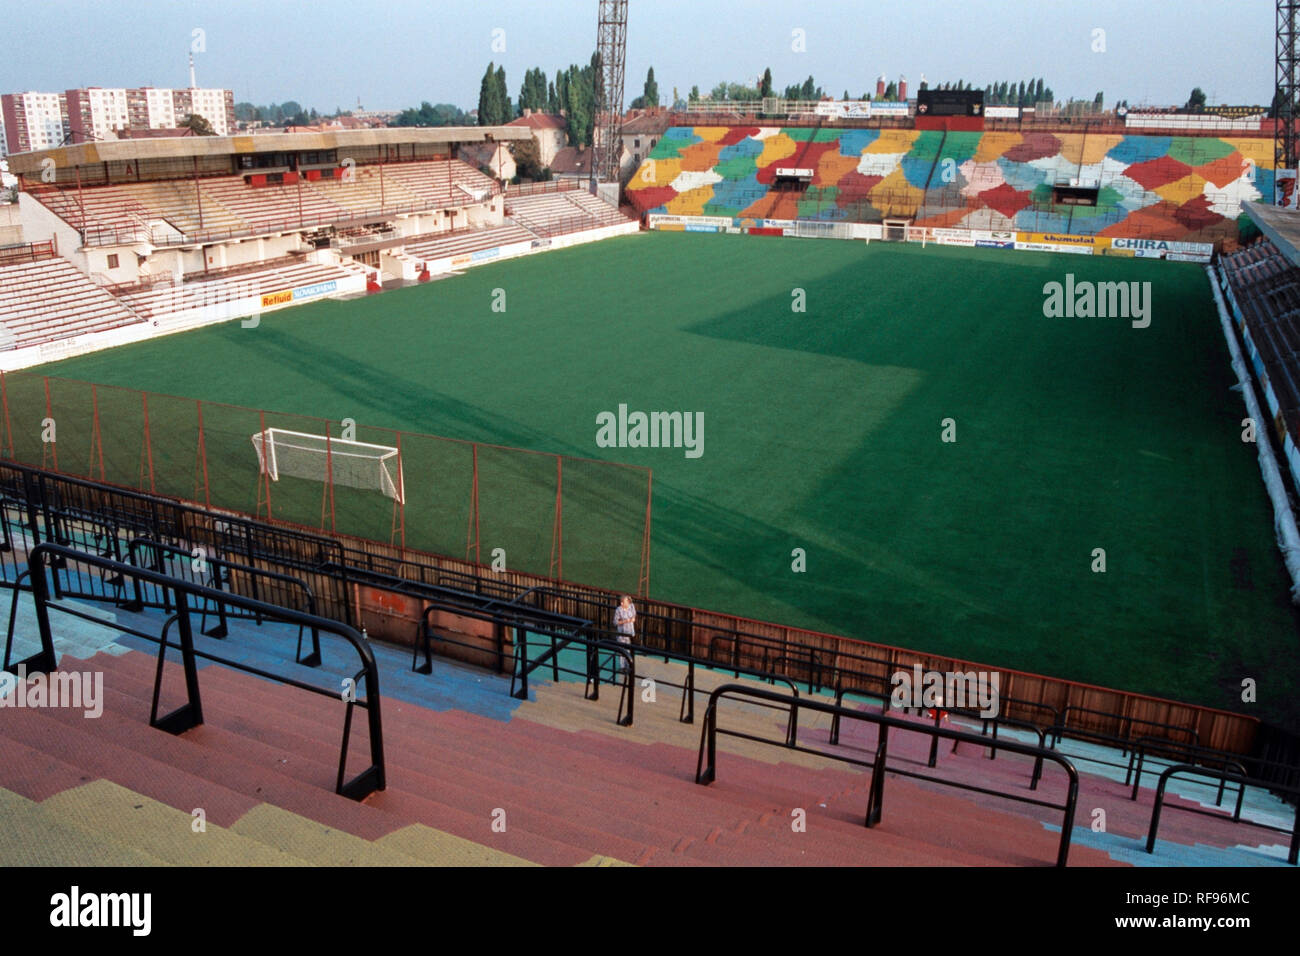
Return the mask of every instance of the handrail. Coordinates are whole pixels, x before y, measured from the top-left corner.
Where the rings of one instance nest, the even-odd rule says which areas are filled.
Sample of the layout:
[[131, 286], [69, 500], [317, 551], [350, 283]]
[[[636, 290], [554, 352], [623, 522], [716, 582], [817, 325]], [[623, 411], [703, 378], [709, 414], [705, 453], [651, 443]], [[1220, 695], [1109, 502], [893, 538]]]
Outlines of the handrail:
[[[421, 612], [420, 643], [413, 649], [412, 670], [426, 675], [432, 672], [432, 639], [435, 634], [431, 620], [434, 611], [447, 611], [461, 616], [493, 623], [498, 626], [526, 627], [537, 632], [550, 634], [549, 625], [554, 624], [557, 630], [562, 627], [570, 628], [574, 633], [589, 629], [589, 621], [538, 610], [534, 616], [521, 613], [512, 619], [517, 623], [506, 625], [507, 615], [495, 613], [490, 609], [498, 602], [477, 606], [469, 600], [473, 595], [436, 585], [421, 585], [416, 594], [430, 602]], [[502, 635], [497, 635], [498, 657], [503, 659]], [[425, 663], [417, 667], [415, 662], [421, 649], [424, 653]], [[445, 639], [447, 643], [464, 644]], [[569, 632], [559, 631], [566, 636]]]
[[[210, 587], [228, 594], [222, 586], [226, 580], [220, 569], [230, 570], [250, 576], [254, 599], [258, 599], [256, 579], [260, 576], [301, 589], [306, 605], [306, 613], [317, 616], [317, 606], [314, 592], [306, 582], [291, 575], [236, 562], [213, 555], [204, 559], [212, 569]], [[135, 537], [127, 541], [127, 562], [136, 565], [136, 552], [141, 547], [149, 547], [156, 552], [167, 551], [176, 556], [193, 558], [193, 552], [185, 547], [145, 537]], [[304, 658], [301, 654], [303, 627], [300, 625], [296, 661], [305, 666], [318, 666], [321, 662], [319, 632], [315, 627], [311, 628], [312, 653]], [[217, 609], [219, 625], [203, 633], [207, 636], [221, 638], [227, 634], [226, 608], [223, 603]], [[144, 607], [143, 593], [139, 580], [134, 580], [133, 601], [123, 606], [128, 610], [137, 610]]]
[[[655, 656], [663, 656], [667, 662], [669, 658], [686, 663], [688, 670], [686, 682], [682, 685], [683, 695], [682, 705], [679, 711], [679, 722], [694, 723], [695, 670], [698, 665], [708, 670], [717, 670], [716, 662], [709, 659], [673, 651], [645, 648], [645, 653]], [[772, 684], [779, 681], [789, 686], [793, 695], [799, 697], [799, 691], [794, 681], [788, 677], [770, 672], [743, 666], [729, 666], [719, 668], [725, 671], [732, 671], [738, 679], [742, 674], [756, 680], [765, 680]]]
[[[860, 697], [883, 697], [881, 710], [882, 714], [890, 709], [891, 701], [889, 694], [880, 695], [864, 688], [846, 687], [841, 686], [836, 688], [835, 701], [836, 707], [843, 707], [844, 697], [850, 694]], [[840, 729], [840, 716], [837, 712], [832, 718], [829, 741], [833, 745], [839, 745]]]
[[[1067, 799], [1063, 805], [1002, 792], [903, 769], [887, 767], [888, 730], [892, 729], [926, 734], [934, 737], [983, 745], [981, 735], [846, 708], [813, 698], [792, 698], [779, 693], [732, 683], [720, 686], [711, 693], [705, 714], [697, 763], [696, 783], [706, 786], [716, 780], [716, 738], [719, 733], [871, 768], [869, 792], [864, 826], [871, 828], [881, 821], [885, 773], [892, 773], [1062, 811], [1063, 815], [1056, 865], [1063, 868], [1067, 862], [1078, 795], [1078, 773], [1070, 761], [1055, 751], [1013, 741], [1003, 742], [1002, 748], [1016, 753], [1050, 760], [1062, 767], [1068, 775]], [[801, 746], [789, 740], [783, 743], [741, 732], [719, 729], [717, 725], [718, 702], [725, 697], [748, 697], [780, 703], [790, 707], [792, 714], [803, 709], [874, 723], [879, 727], [877, 749], [871, 762]]]
[[[980, 737], [986, 737], [988, 725], [992, 723], [991, 743], [987, 745], [990, 752], [989, 759], [996, 759], [999, 746], [998, 739], [999, 726], [1004, 726], [1022, 730], [1035, 734], [1038, 740], [1037, 746], [1047, 750], [1045, 739], [1046, 733], [1044, 729], [1028, 721], [998, 716], [994, 717], [984, 717], [980, 711], [963, 708], [949, 708], [949, 712], [970, 719], [977, 719], [982, 722]], [[1042, 757], [1037, 757], [1031, 775], [1030, 790], [1036, 790], [1042, 774]], [[951, 752], [956, 753], [960, 741], [954, 741]]]
[[[422, 610], [420, 632], [412, 657], [412, 669], [421, 674], [432, 673], [432, 638], [437, 635], [431, 623], [432, 613], [441, 610], [494, 623], [533, 631], [558, 641], [586, 643], [576, 632], [588, 633], [608, 647], [610, 638], [630, 652], [660, 657], [688, 665], [687, 681], [683, 685], [683, 702], [679, 718], [682, 722], [693, 723], [694, 672], [696, 666], [712, 667], [716, 662], [690, 654], [665, 648], [655, 648], [642, 644], [620, 644], [615, 629], [598, 627], [590, 620], [519, 603], [527, 595], [550, 590], [542, 586], [534, 586], [508, 600], [489, 596], [485, 604], [475, 605], [472, 601], [477, 595], [438, 585], [419, 584], [404, 591], [415, 591], [430, 600], [435, 593], [446, 604], [430, 603]], [[741, 666], [724, 668], [756, 679], [784, 683], [797, 695], [797, 686], [791, 678], [772, 672]], [[551, 662], [553, 680], [558, 680], [561, 668], [555, 655], [548, 652], [543, 663]], [[554, 633], [537, 620], [545, 619], [574, 630]], [[497, 634], [498, 658], [504, 658], [503, 636]], [[442, 642], [461, 646], [479, 647], [444, 637]], [[526, 669], [529, 674], [540, 665], [531, 661]], [[378, 572], [366, 572], [373, 577], [391, 577]], [[514, 615], [498, 613], [496, 609], [519, 613]], [[422, 652], [425, 662], [416, 666]]]
[[1061, 712], [1059, 726], [1063, 728], [1067, 726], [1070, 712], [1075, 711], [1111, 718], [1116, 718], [1121, 721], [1121, 725], [1128, 724], [1127, 732], [1116, 735], [1122, 739], [1127, 740], [1131, 739], [1132, 724], [1139, 723], [1148, 726], [1160, 727], [1190, 735], [1194, 744], [1199, 744], [1199, 732], [1194, 728], [1182, 727], [1172, 724], [1124, 715], [1106, 712], [1077, 705], [1066, 705]]
[[[584, 645], [587, 651], [586, 685], [583, 696], [589, 700], [599, 700], [600, 673], [598, 659], [599, 651], [606, 650], [626, 661], [616, 722], [621, 726], [632, 726], [634, 715], [635, 658], [630, 646], [614, 641], [587, 638], [576, 634], [560, 635], [533, 628], [520, 628], [520, 638], [515, 642], [510, 694], [514, 698], [526, 700], [528, 695], [528, 676], [531, 671], [550, 661], [556, 666], [554, 659], [565, 646], [574, 642]], [[530, 630], [552, 639], [552, 647], [536, 659], [529, 660], [527, 636]], [[514, 690], [517, 679], [520, 686], [518, 691]], [[626, 716], [623, 710], [626, 703]]]
[[[1126, 785], [1132, 778], [1133, 786], [1130, 800], [1137, 801], [1140, 788], [1140, 782], [1148, 750], [1153, 751], [1152, 758], [1162, 759], [1161, 754], [1171, 759], [1186, 757], [1194, 764], [1215, 761], [1225, 770], [1235, 767], [1243, 777], [1249, 776], [1244, 764], [1230, 755], [1210, 748], [1187, 744], [1181, 744], [1154, 737], [1142, 737], [1135, 740], [1125, 779]], [[1221, 805], [1226, 783], [1221, 780], [1216, 794], [1216, 806]], [[1238, 789], [1237, 813], [1239, 813], [1244, 792], [1244, 786]]]
[[[1127, 756], [1133, 742], [1131, 738], [1078, 728], [1057, 726], [1047, 729], [1047, 749], [1055, 749], [1064, 737], [1086, 741], [1097, 741], [1120, 750], [1122, 756]], [[1071, 755], [1076, 759], [1120, 769], [1128, 769], [1131, 764], [1118, 762], [1077, 753]]]
[[[357, 651], [362, 667], [351, 678], [354, 687], [364, 681], [366, 697], [345, 691], [341, 696], [347, 703], [335, 793], [357, 800], [386, 787], [378, 666], [368, 642], [349, 625], [222, 591], [157, 572], [62, 545], [41, 542], [27, 553], [41, 650], [26, 663], [37, 665], [28, 670], [53, 671], [57, 665], [49, 613], [51, 598], [46, 573], [48, 561], [72, 561], [171, 590], [174, 596], [186, 690], [186, 703], [162, 717], [152, 714], [150, 724], [177, 735], [203, 722], [198, 672], [195, 659], [200, 657], [334, 699], [338, 693], [194, 648], [190, 619], [189, 598], [224, 603], [271, 618], [320, 629], [343, 638]], [[358, 705], [368, 712], [370, 766], [345, 783], [346, 764], [353, 710]], [[154, 688], [155, 703], [160, 693], [166, 650], [173, 646], [166, 640], [167, 623], [160, 637]], [[79, 616], [85, 616], [69, 608], [55, 605], [55, 609]]]
[[[158, 537], [187, 536], [196, 542], [240, 542], [241, 548], [225, 547], [230, 554], [237, 550], [250, 564], [254, 556], [288, 569], [321, 576], [330, 586], [326, 606], [341, 619], [360, 627], [352, 596], [352, 577], [373, 561], [431, 579], [464, 581], [466, 589], [489, 592], [507, 601], [526, 586], [482, 572], [445, 567], [435, 557], [410, 550], [401, 556], [372, 555], [352, 541], [284, 522], [259, 519], [229, 511], [213, 511], [168, 497], [64, 474], [8, 459], [0, 461], [0, 473], [13, 482], [15, 501], [24, 501], [33, 514], [67, 491], [76, 491], [75, 497], [94, 502], [99, 514], [110, 514], [136, 532]], [[638, 609], [640, 639], [647, 651], [657, 650], [656, 645], [699, 645], [713, 631], [715, 654], [704, 655], [711, 666], [726, 667], [717, 641], [734, 640], [735, 651], [726, 655], [738, 660], [742, 653], [805, 646], [806, 635], [792, 628], [788, 639], [755, 633], [744, 620], [732, 617], [714, 622], [668, 602], [647, 602], [647, 607]], [[872, 656], [870, 646], [860, 650], [845, 640], [836, 649], [835, 663], [824, 664], [826, 679], [849, 685], [860, 670], [864, 678], [879, 679], [873, 671], [901, 666], [896, 659]], [[605, 596], [562, 582], [531, 588], [547, 602], [571, 602], [587, 616], [602, 621], [611, 606]], [[1003, 703], [1052, 712], [1050, 705], [1002, 694]], [[919, 657], [919, 652], [899, 650], [903, 654]], [[1104, 714], [1118, 721], [1122, 714]]]
[[[1175, 775], [1187, 775], [1202, 776], [1245, 785], [1254, 785], [1300, 797], [1300, 787], [1281, 787], [1252, 780], [1248, 777], [1186, 764], [1178, 764], [1165, 769], [1160, 776], [1155, 796], [1146, 845], [1146, 852], [1151, 855], [1154, 851], [1167, 782]], [[1295, 820], [1290, 830], [1253, 821], [1245, 821], [1250, 825], [1278, 832], [1289, 833], [1291, 837], [1287, 860], [1289, 864], [1296, 865], [1300, 855], [1300, 800], [1297, 800]], [[1174, 805], [1174, 809], [1220, 819], [1229, 819], [1223, 814], [1188, 806]], [[1238, 815], [1234, 815], [1231, 822], [1240, 822]]]
[[[996, 759], [998, 744], [998, 729], [1000, 725], [1018, 728], [1036, 734], [1040, 748], [1045, 745], [1045, 731], [1031, 722], [998, 716], [986, 717], [979, 711], [945, 705], [942, 709], [936, 712], [936, 726], [941, 713], [945, 712], [982, 721], [980, 737], [988, 736], [988, 725], [992, 723], [992, 743], [986, 745], [990, 752], [989, 759]], [[835, 703], [837, 707], [843, 707], [843, 698], [849, 694], [865, 698], [878, 698], [882, 700], [881, 714], [887, 713], [893, 706], [892, 695], [887, 691], [881, 694], [863, 688], [845, 687], [836, 688]], [[836, 713], [832, 718], [831, 728], [828, 743], [839, 746], [840, 728], [840, 716]], [[1036, 789], [1042, 773], [1042, 762], [1040, 758], [1035, 760], [1031, 776], [1030, 790]], [[933, 768], [937, 761], [937, 738], [932, 743], [927, 766]], [[959, 742], [955, 742], [951, 752], [956, 752]], [[888, 684], [884, 678], [878, 678], [882, 684]], [[904, 711], [913, 709], [905, 706]]]

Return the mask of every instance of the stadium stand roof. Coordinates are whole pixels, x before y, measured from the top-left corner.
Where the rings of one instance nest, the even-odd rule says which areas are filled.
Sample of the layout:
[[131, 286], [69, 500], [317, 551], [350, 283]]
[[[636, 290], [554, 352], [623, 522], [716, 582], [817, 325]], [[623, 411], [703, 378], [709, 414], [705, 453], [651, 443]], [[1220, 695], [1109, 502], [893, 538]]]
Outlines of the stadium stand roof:
[[1292, 264], [1300, 266], [1300, 210], [1291, 210], [1259, 202], [1249, 202], [1243, 204], [1248, 215], [1258, 226], [1262, 232]]
[[567, 119], [562, 115], [534, 112], [514, 119], [507, 126], [515, 128], [526, 128], [536, 130], [556, 129], [563, 130], [567, 128]]
[[144, 140], [84, 143], [8, 156], [11, 171], [17, 174], [40, 173], [43, 160], [50, 159], [58, 166], [82, 166], [103, 162], [216, 156], [238, 154], [327, 150], [345, 147], [417, 144], [435, 145], [524, 140], [532, 137], [528, 128], [505, 126], [485, 127], [395, 128], [202, 137], [190, 136]]
[[557, 175], [584, 175], [590, 172], [592, 155], [591, 151], [585, 147], [565, 147], [557, 152], [551, 164], [552, 172]]

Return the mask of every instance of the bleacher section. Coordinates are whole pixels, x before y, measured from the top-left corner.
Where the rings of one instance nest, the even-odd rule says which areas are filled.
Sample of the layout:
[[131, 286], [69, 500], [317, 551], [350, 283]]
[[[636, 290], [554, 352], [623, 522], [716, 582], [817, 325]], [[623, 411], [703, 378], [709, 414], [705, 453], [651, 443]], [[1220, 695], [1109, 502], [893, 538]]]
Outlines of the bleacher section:
[[157, 319], [175, 313], [198, 309], [217, 303], [230, 302], [289, 289], [326, 283], [365, 271], [362, 266], [350, 263], [337, 266], [296, 262], [277, 264], [268, 264], [269, 268], [253, 271], [245, 270], [208, 281], [190, 281], [178, 286], [161, 285], [140, 291], [121, 293], [120, 300], [143, 319]]
[[92, 332], [102, 331], [137, 322], [142, 320], [106, 291], [93, 283], [66, 260], [55, 258], [32, 263], [0, 268], [0, 349], [21, 348]]
[[1261, 358], [1291, 435], [1300, 437], [1300, 351], [1300, 269], [1287, 260], [1271, 242], [1263, 240], [1234, 254], [1221, 256], [1220, 266], [1241, 309], [1246, 328]]
[[[628, 195], [640, 211], [686, 216], [876, 222], [888, 217], [914, 218], [917, 226], [970, 229], [995, 229], [1204, 242], [1236, 241], [1242, 202], [1273, 196], [1272, 140], [1259, 138], [1182, 137], [1076, 133], [731, 127], [675, 127], [668, 130], [628, 185]], [[1064, 186], [1097, 188], [1096, 205], [1054, 204], [1053, 189]], [[811, 168], [815, 177], [804, 189], [775, 182], [779, 167]]]
[[507, 204], [507, 215], [517, 223], [542, 238], [572, 233], [605, 226], [625, 224], [629, 221], [627, 217], [604, 201], [579, 189], [554, 193], [512, 197]]
[[414, 237], [405, 244], [405, 252], [410, 256], [429, 261], [469, 255], [517, 242], [529, 242], [535, 237], [532, 233], [518, 225], [508, 222], [501, 226], [439, 233], [424, 237]]
[[[580, 681], [540, 685], [525, 703], [507, 696], [509, 680], [439, 658], [430, 677], [410, 672], [409, 650], [373, 645], [384, 683], [388, 788], [359, 803], [331, 794], [337, 767], [340, 715], [338, 703], [201, 661], [205, 724], [177, 737], [147, 726], [154, 673], [153, 644], [88, 621], [57, 614], [62, 671], [103, 673], [104, 715], [88, 721], [75, 708], [0, 710], [0, 851], [10, 863], [33, 865], [247, 864], [744, 865], [1050, 865], [1055, 857], [1060, 818], [1030, 805], [890, 776], [881, 826], [862, 827], [869, 775], [822, 757], [721, 737], [718, 780], [707, 788], [694, 784], [700, 725], [679, 723], [676, 695], [666, 684], [683, 678], [681, 666], [639, 657], [638, 672], [659, 681], [658, 702], [639, 704], [634, 727], [617, 727], [611, 691], [599, 703], [583, 699]], [[1284, 859], [1283, 836], [1257, 827], [1167, 810], [1154, 855], [1142, 851], [1155, 777], [1148, 774], [1136, 803], [1115, 774], [1095, 773], [1080, 759], [1081, 791], [1070, 865], [1276, 865]], [[234, 620], [225, 640], [196, 636], [197, 647], [314, 684], [321, 670], [293, 664], [294, 629]], [[941, 749], [936, 772], [953, 781], [1028, 795], [1029, 759], [967, 746]], [[726, 726], [762, 737], [781, 736], [784, 715], [738, 704], [725, 713]], [[895, 732], [890, 739], [890, 766], [914, 770], [925, 768], [927, 737]], [[872, 729], [847, 722], [836, 752], [867, 758], [875, 747]], [[1243, 819], [1286, 823], [1286, 807], [1252, 790]], [[162, 613], [135, 614], [95, 604], [96, 613], [157, 633]], [[1169, 806], [1210, 806], [1213, 797], [1174, 783]], [[1059, 802], [1065, 776], [1049, 767], [1034, 797]], [[802, 723], [801, 742], [828, 748], [825, 722]], [[193, 839], [188, 817], [196, 805], [206, 810], [207, 834]], [[1106, 832], [1092, 832], [1093, 807], [1107, 808]], [[163, 687], [182, 686], [180, 667], [169, 662]], [[21, 597], [19, 621], [30, 628], [30, 596]], [[322, 667], [345, 674], [344, 660], [327, 654]], [[702, 673], [701, 686], [734, 679], [729, 675]], [[794, 810], [806, 812], [806, 828], [791, 827]], [[504, 810], [504, 832], [492, 826]]]
[[[221, 176], [163, 182], [130, 183], [76, 188], [35, 187], [30, 194], [75, 229], [86, 234], [87, 244], [145, 241], [161, 244], [212, 237], [273, 232], [355, 219], [359, 214], [398, 210], [455, 208], [491, 197], [497, 188], [492, 180], [461, 161], [447, 160], [400, 163], [383, 167], [382, 203], [378, 166], [356, 166], [347, 180], [302, 180], [290, 185], [250, 186], [242, 176]], [[150, 227], [156, 222], [164, 222], [175, 234]]]

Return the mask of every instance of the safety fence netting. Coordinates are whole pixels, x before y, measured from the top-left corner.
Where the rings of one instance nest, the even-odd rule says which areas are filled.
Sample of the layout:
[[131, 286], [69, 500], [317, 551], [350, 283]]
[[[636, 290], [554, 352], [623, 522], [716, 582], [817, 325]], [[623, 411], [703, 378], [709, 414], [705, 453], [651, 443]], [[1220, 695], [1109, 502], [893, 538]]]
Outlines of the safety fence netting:
[[0, 454], [16, 461], [217, 508], [471, 560], [497, 570], [516, 570], [641, 594], [648, 590], [652, 482], [648, 468], [369, 426], [346, 419], [341, 422], [19, 372], [0, 373]]

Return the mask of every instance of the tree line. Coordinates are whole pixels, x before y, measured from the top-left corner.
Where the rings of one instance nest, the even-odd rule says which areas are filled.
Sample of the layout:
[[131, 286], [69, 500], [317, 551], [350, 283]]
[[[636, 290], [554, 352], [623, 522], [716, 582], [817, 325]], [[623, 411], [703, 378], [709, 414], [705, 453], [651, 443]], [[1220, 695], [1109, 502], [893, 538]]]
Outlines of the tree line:
[[[315, 109], [306, 109], [296, 101], [287, 101], [279, 104], [273, 103], [266, 106], [258, 106], [248, 102], [236, 103], [234, 109], [236, 120], [242, 122], [260, 122], [272, 126], [310, 125], [318, 121], [321, 117]], [[342, 111], [336, 111], [335, 116], [342, 115]]]

